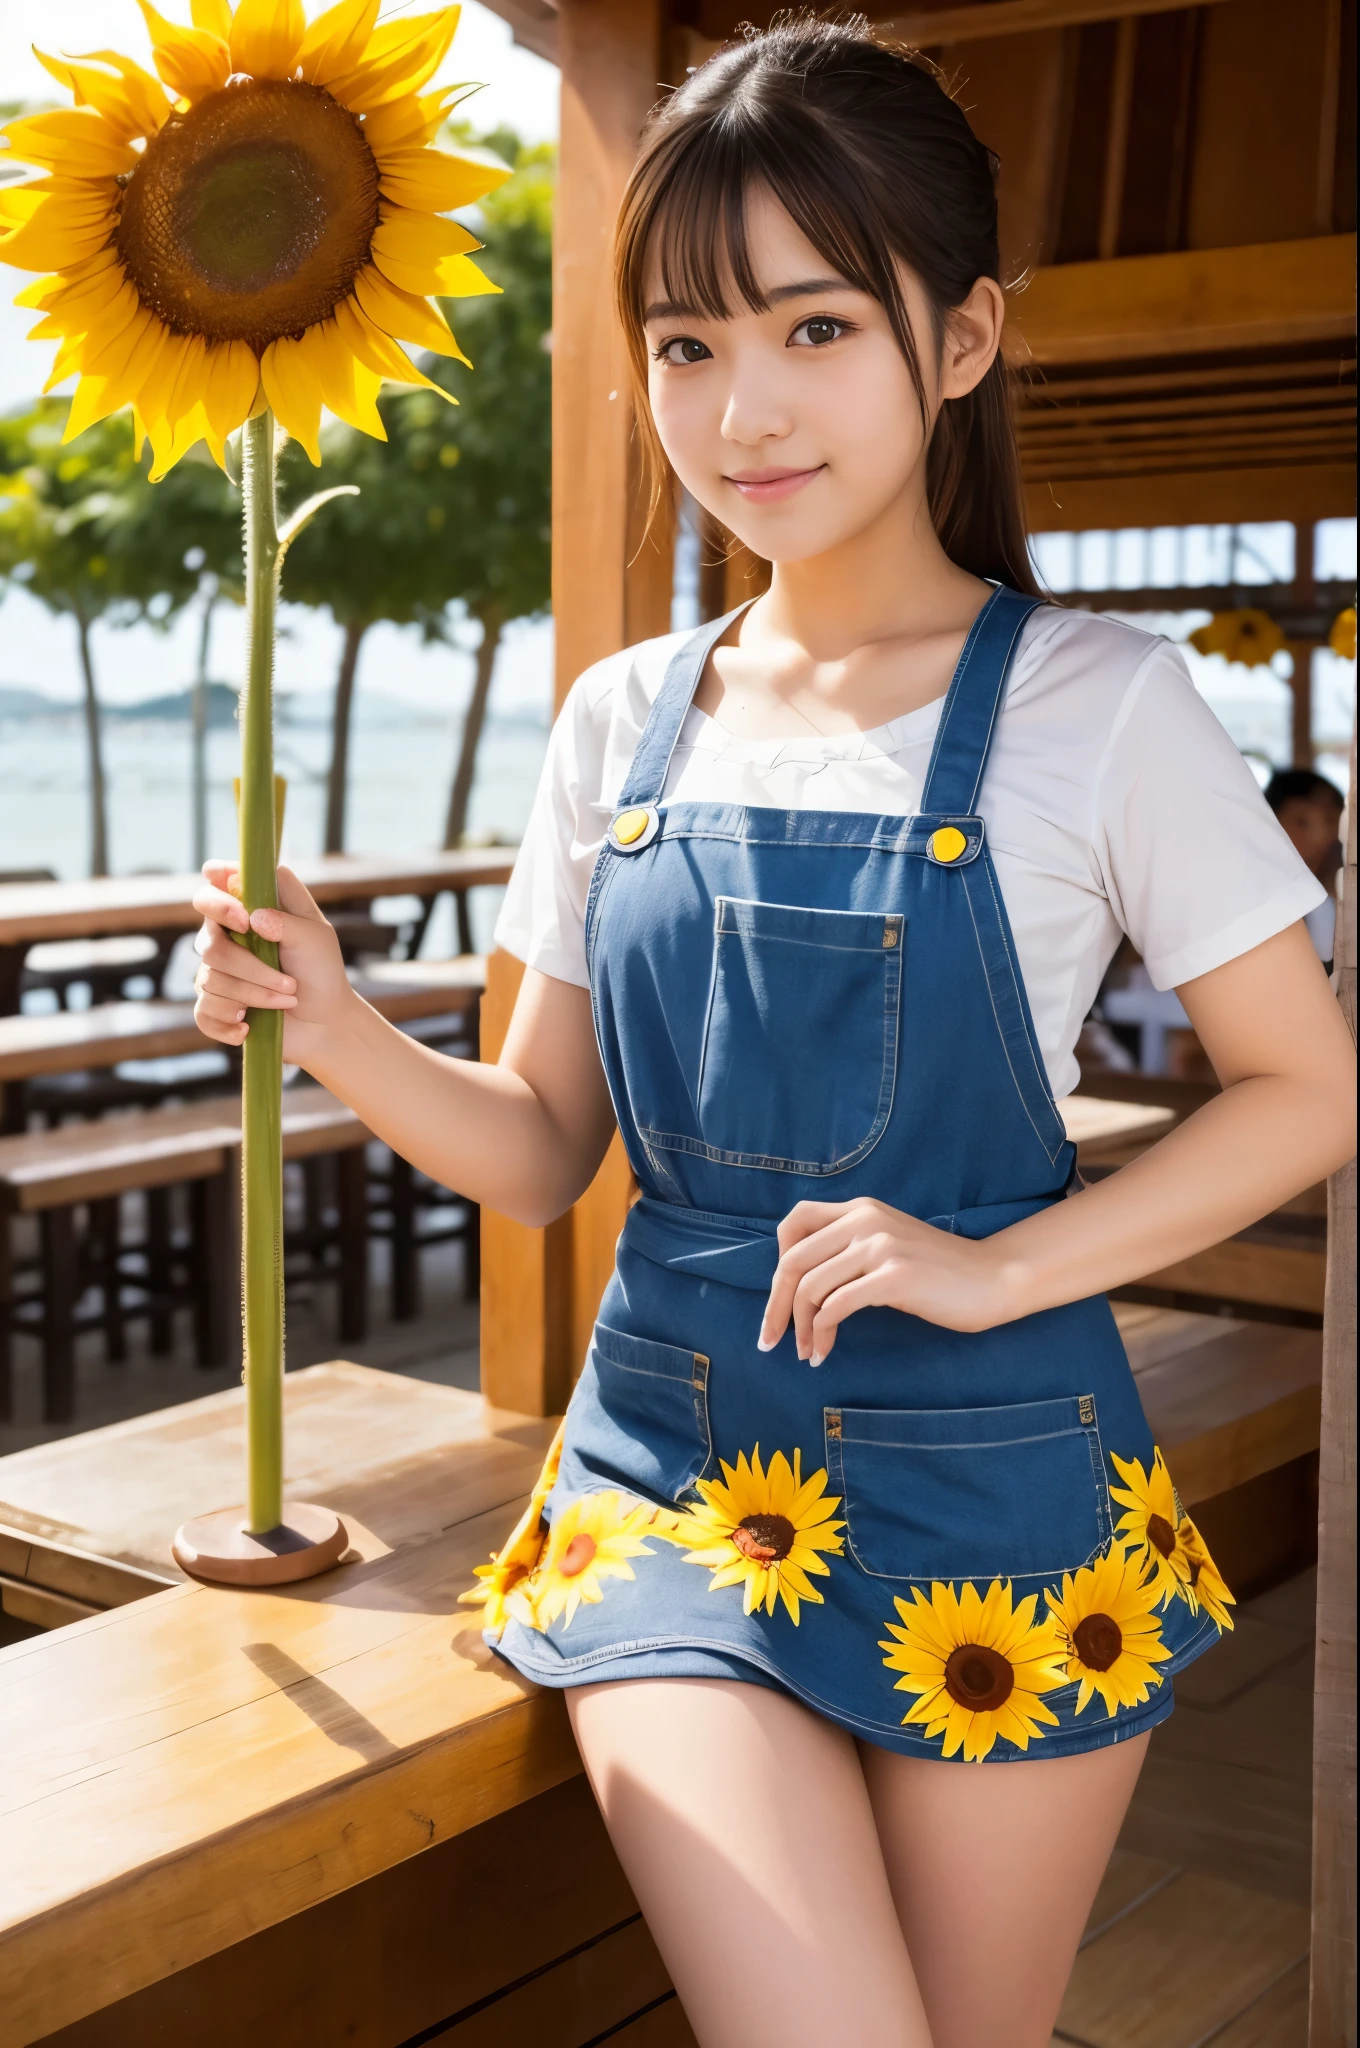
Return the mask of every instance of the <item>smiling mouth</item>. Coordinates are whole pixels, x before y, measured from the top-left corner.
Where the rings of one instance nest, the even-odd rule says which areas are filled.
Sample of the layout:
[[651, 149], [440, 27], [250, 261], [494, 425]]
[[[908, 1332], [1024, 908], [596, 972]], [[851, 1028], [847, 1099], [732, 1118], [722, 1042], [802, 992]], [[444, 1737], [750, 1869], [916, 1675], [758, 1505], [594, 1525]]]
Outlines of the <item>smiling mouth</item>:
[[757, 502], [773, 502], [792, 495], [824, 471], [825, 464], [812, 468], [794, 469], [771, 468], [767, 470], [735, 473], [727, 476], [726, 480], [746, 499]]

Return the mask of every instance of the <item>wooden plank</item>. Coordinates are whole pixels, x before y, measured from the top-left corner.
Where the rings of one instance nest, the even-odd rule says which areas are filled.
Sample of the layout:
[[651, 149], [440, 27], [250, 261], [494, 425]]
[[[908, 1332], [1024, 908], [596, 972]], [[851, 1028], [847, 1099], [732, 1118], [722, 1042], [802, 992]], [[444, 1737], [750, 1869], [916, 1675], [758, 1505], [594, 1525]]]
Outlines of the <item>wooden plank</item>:
[[1186, 1873], [1160, 1889], [1137, 1909], [1079, 1952], [1058, 2020], [1058, 2036], [1104, 2048], [1195, 2048], [1234, 2020], [1307, 1952], [1307, 1917], [1303, 1910], [1197, 1873]]
[[78, 1549], [35, 1538], [31, 1531], [11, 1529], [0, 1523], [0, 1573], [13, 1580], [87, 1604], [92, 1610], [115, 1606], [146, 1597], [173, 1582], [167, 1575], [142, 1571]]
[[1054, 187], [1066, 131], [1065, 108], [1068, 39], [1061, 28], [1052, 27], [946, 47], [939, 58], [974, 127], [1002, 160], [997, 190], [1001, 275], [1012, 279], [1052, 256], [1048, 243], [1054, 200]]
[[[629, 2007], [613, 1998], [597, 1964], [611, 1957], [638, 1973], [640, 1917], [586, 1782], [580, 1776], [45, 2038], [39, 2048], [143, 2048], [150, 2042], [193, 2044], [193, 2048], [240, 2048], [249, 2041], [275, 2048], [387, 2048], [466, 2013], [463, 2026], [476, 2026], [475, 2008], [488, 2000], [491, 2014], [513, 2009], [503, 1990], [540, 1971], [553, 1982], [578, 2026], [566, 2038], [574, 2045], [596, 2036]], [[548, 2014], [544, 2033], [521, 2032], [514, 2048], [561, 2040]], [[667, 1987], [654, 1962], [644, 1983]]]
[[[347, 1365], [288, 1377], [288, 1487], [337, 1506], [351, 1529], [353, 1562], [305, 1586], [259, 1595], [183, 1584], [0, 1652], [0, 1800], [8, 1852], [0, 1876], [0, 2045], [30, 2041], [277, 1922], [574, 1775], [580, 1768], [558, 1697], [537, 1693], [485, 1650], [475, 1614], [455, 1606], [475, 1564], [502, 1538], [541, 1459], [548, 1425], [490, 1411], [477, 1398]], [[86, 1549], [158, 1565], [181, 1514], [238, 1489], [244, 1404], [238, 1390], [6, 1460], [7, 1524], [95, 1522], [81, 1532]], [[223, 1768], [249, 1754], [251, 1771]], [[60, 1965], [78, 1951], [79, 1973]]]
[[[148, 999], [97, 1004], [86, 1010], [0, 1016], [0, 1083], [58, 1073], [104, 1068], [129, 1060], [161, 1059], [218, 1048], [193, 1022], [193, 1003]], [[390, 1023], [462, 1012], [477, 1002], [485, 980], [485, 963], [478, 955], [445, 962], [386, 962], [379, 968], [348, 972], [355, 990]]]
[[[907, 43], [926, 48], [1015, 36], [1045, 29], [1058, 29], [1096, 22], [1183, 10], [1187, 0], [984, 0], [984, 4], [926, 7], [891, 14], [883, 24], [884, 31]], [[1189, 0], [1191, 6], [1213, 6], [1217, 0]]]
[[1355, 332], [1355, 236], [1335, 235], [1039, 268], [1022, 289], [1008, 294], [1009, 356], [1018, 363], [1057, 364], [1140, 359], [1341, 339]]
[[561, 67], [561, 177], [554, 241], [553, 464], [553, 599], [559, 700], [587, 666], [644, 634], [664, 630], [669, 618], [669, 584], [659, 622], [656, 564], [650, 560], [638, 572], [652, 603], [629, 598], [628, 563], [636, 480], [630, 454], [632, 406], [624, 341], [613, 311], [611, 248], [613, 226], [644, 118], [658, 96], [661, 71], [660, 0], [562, 0], [559, 10], [559, 60]]
[[[401, 1548], [468, 1515], [488, 1513], [529, 1487], [552, 1432], [548, 1425], [490, 1407], [474, 1394], [338, 1360], [287, 1374], [284, 1382], [286, 1488], [293, 1497], [326, 1501], [368, 1531], [377, 1547]], [[8, 1455], [0, 1466], [0, 1520], [7, 1532], [61, 1545], [179, 1583], [185, 1578], [169, 1551], [174, 1531], [188, 1516], [239, 1497], [245, 1468], [244, 1390], [233, 1389]]]
[[[23, 884], [0, 884], [0, 945], [29, 944], [48, 939], [77, 938], [102, 933], [194, 928], [198, 922], [191, 899], [202, 878], [193, 872]], [[411, 856], [330, 855], [298, 858], [292, 865], [317, 902], [323, 906], [352, 899], [434, 894], [453, 888], [504, 885], [513, 865], [514, 849], [490, 848], [421, 853]]]
[[[1357, 1337], [1356, 1268], [1357, 1193], [1354, 1158], [1329, 1183], [1328, 1258], [1323, 1348], [1322, 1439], [1319, 1474], [1319, 1547], [1313, 1801], [1314, 1850], [1310, 2048], [1325, 2048], [1354, 2035], [1356, 2006], [1356, 1365]], [[1357, 768], [1354, 738], [1352, 742], [1343, 892], [1337, 927], [1336, 982], [1341, 1008], [1353, 1038], [1356, 1032]]]
[[1317, 1333], [1258, 1323], [1241, 1323], [1233, 1331], [1145, 1367], [1137, 1376], [1138, 1392], [1150, 1425], [1187, 1506], [1214, 1497], [1318, 1448], [1320, 1408], [1320, 1346]]
[[1356, 475], [1352, 464], [1320, 462], [1272, 467], [1250, 466], [1136, 477], [1112, 476], [1026, 483], [1025, 496], [1027, 525], [1031, 532], [1105, 530], [1127, 527], [1342, 517], [1354, 515]]
[[18, 1620], [32, 1624], [45, 1630], [58, 1629], [80, 1620], [87, 1619], [102, 1610], [88, 1604], [8, 1576], [0, 1572], [0, 1605], [5, 1613]]
[[[1289, 0], [1287, 35], [1282, 36], [1279, 0], [1235, 0], [1232, 6], [1214, 9], [1203, 18], [1193, 147], [1185, 217], [1185, 244], [1193, 250], [1278, 241], [1318, 232], [1318, 158], [1326, 118], [1327, 0]], [[1321, 231], [1331, 232], [1330, 217]]]
[[628, 2039], [628, 2021], [672, 1991], [668, 1974], [645, 1923], [640, 1917], [456, 2024], [448, 2038], [450, 2048], [522, 2048], [529, 2042], [536, 2048], [573, 2048], [607, 2034]]
[[1321, 1249], [1261, 1243], [1248, 1238], [1233, 1238], [1140, 1278], [1140, 1287], [1319, 1314], [1323, 1312], [1326, 1262]]
[[1175, 1110], [1166, 1106], [1105, 1099], [1093, 1094], [1073, 1094], [1058, 1105], [1068, 1138], [1082, 1148], [1093, 1148], [1115, 1140], [1137, 1138], [1150, 1141], [1172, 1127], [1177, 1120]]

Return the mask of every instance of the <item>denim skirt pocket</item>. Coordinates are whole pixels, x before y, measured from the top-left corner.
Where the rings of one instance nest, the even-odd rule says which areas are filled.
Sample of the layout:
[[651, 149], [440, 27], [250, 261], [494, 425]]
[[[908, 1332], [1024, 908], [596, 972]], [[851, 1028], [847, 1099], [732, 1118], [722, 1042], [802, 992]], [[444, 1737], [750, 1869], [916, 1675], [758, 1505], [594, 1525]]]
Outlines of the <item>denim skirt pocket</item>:
[[[882, 1134], [891, 1112], [897, 1062], [904, 919], [900, 914], [817, 909], [721, 897], [716, 898], [713, 967], [697, 1091], [700, 1150], [723, 1163], [817, 1174], [843, 1171], [867, 1155]], [[827, 1086], [823, 1060], [827, 1046], [836, 1047], [836, 1086]]]
[[1110, 1540], [1110, 1509], [1094, 1397], [1078, 1396], [981, 1409], [933, 1410], [830, 1409], [824, 1412], [830, 1490], [841, 1493], [848, 1549], [863, 1570], [875, 1577], [924, 1582], [1058, 1577], [1087, 1563]]
[[708, 1358], [691, 1350], [639, 1337], [596, 1323], [585, 1367], [573, 1396], [571, 1436], [594, 1484], [613, 1484], [658, 1500], [673, 1501], [688, 1492], [710, 1463], [710, 1442], [707, 1398]]

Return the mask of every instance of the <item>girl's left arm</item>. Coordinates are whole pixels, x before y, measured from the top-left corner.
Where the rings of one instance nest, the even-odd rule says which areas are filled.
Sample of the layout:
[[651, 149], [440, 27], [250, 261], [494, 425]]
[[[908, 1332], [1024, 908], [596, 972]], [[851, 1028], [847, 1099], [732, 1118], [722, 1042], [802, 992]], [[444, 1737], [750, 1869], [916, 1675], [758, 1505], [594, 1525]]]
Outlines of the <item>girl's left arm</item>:
[[1355, 1045], [1304, 926], [1296, 924], [1246, 954], [1180, 987], [1177, 991], [1222, 1084], [1222, 1092], [1137, 1160], [1083, 1192], [982, 1241], [963, 1240], [873, 1200], [799, 1204], [779, 1226], [780, 1259], [761, 1329], [761, 1348], [772, 1348], [793, 1318], [799, 1356], [820, 1364], [845, 1317], [868, 1305], [892, 1306], [946, 1327], [973, 1332], [1126, 1284], [1231, 1236], [1345, 1163], [1355, 1151]]

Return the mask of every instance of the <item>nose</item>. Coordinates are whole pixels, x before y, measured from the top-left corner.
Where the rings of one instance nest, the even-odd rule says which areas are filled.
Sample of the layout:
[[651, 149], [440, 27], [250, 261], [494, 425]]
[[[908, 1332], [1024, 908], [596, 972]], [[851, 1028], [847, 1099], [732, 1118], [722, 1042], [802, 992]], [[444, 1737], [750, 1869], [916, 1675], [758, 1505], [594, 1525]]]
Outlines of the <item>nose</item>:
[[771, 375], [768, 357], [762, 353], [760, 363], [739, 361], [734, 365], [720, 430], [724, 440], [738, 447], [755, 448], [766, 441], [787, 439], [794, 427], [792, 411], [776, 377]]

